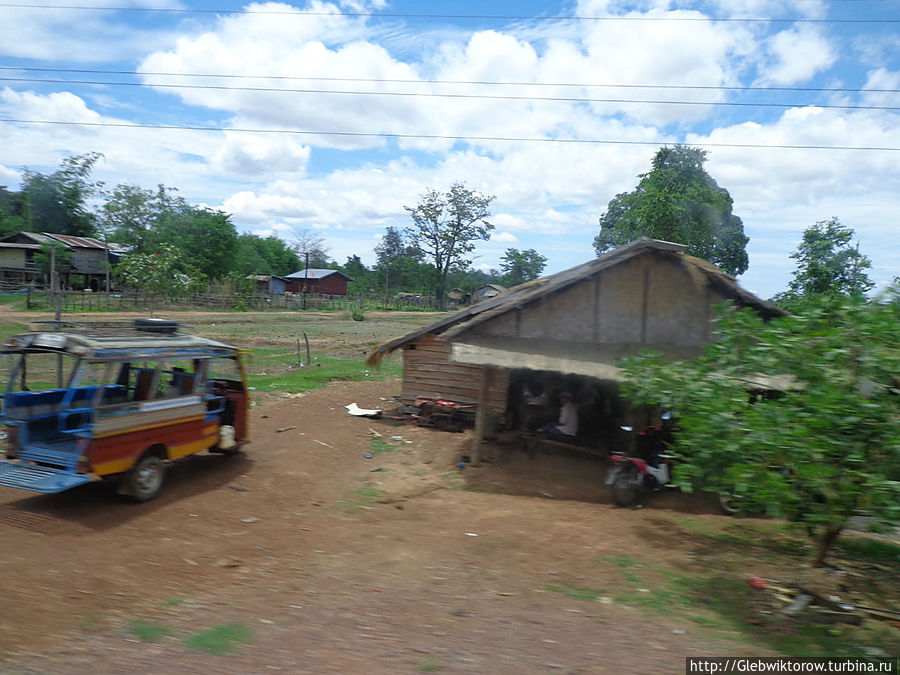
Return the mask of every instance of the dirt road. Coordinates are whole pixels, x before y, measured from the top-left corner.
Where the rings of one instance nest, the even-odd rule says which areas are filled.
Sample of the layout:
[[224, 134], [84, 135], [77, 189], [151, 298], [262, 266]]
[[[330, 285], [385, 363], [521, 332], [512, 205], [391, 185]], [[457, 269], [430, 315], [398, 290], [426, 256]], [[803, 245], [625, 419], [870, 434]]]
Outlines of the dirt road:
[[[394, 673], [427, 671], [497, 673], [682, 673], [685, 656], [732, 653], [728, 637], [639, 602], [645, 589], [633, 587], [636, 577], [664, 586], [654, 559], [676, 566], [693, 554], [650, 510], [620, 510], [607, 505], [602, 489], [602, 466], [587, 458], [529, 460], [513, 447], [482, 468], [455, 467], [471, 436], [350, 417], [342, 406], [380, 407], [398, 388], [397, 382], [337, 383], [324, 390], [265, 402], [252, 410], [253, 442], [240, 457], [199, 456], [175, 464], [162, 497], [146, 505], [123, 502], [108, 485], [100, 483], [59, 495], [43, 497], [0, 487], [0, 670], [11, 673], [268, 673]], [[237, 630], [230, 652], [218, 656], [196, 648], [189, 638], [219, 625]], [[625, 586], [635, 602], [619, 598]]]

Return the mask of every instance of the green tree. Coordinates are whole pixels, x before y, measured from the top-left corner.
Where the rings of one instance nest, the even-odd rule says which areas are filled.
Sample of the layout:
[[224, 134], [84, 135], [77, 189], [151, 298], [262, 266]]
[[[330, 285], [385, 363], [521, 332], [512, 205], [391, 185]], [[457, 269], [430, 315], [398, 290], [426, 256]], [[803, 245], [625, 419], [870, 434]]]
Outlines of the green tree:
[[[160, 185], [154, 190], [146, 190], [137, 186], [122, 184], [113, 190], [101, 210], [101, 222], [110, 239], [129, 247], [131, 255], [155, 252], [162, 243], [174, 246], [180, 253], [181, 271], [192, 277], [199, 275], [210, 279], [221, 278], [240, 271], [240, 263], [235, 254], [238, 249], [238, 234], [228, 215], [220, 211], [190, 205], [185, 199], [175, 194], [176, 189]], [[190, 260], [190, 271], [184, 268]]]
[[4, 186], [0, 186], [0, 237], [26, 229], [26, 222], [23, 214], [25, 210], [21, 193], [10, 191]]
[[388, 292], [395, 291], [424, 292], [433, 286], [433, 266], [423, 264], [423, 256], [420, 250], [405, 240], [402, 232], [393, 227], [388, 227], [385, 234], [375, 248], [376, 262], [373, 271], [374, 278], [373, 285]]
[[264, 238], [251, 234], [240, 234], [237, 239], [237, 246], [235, 256], [235, 262], [238, 272], [243, 275], [256, 274], [269, 274], [279, 276], [285, 276], [299, 270], [301, 265], [296, 252], [284, 241], [273, 235]]
[[134, 185], [120, 184], [113, 189], [102, 207], [100, 217], [102, 227], [112, 241], [128, 246], [132, 252], [139, 253], [150, 251], [161, 241], [158, 230], [159, 224], [171, 212], [184, 209], [188, 206], [183, 200], [175, 195], [176, 189], [159, 184], [156, 190], [146, 190]]
[[855, 233], [852, 229], [842, 225], [836, 217], [826, 221], [820, 221], [805, 230], [799, 247], [790, 257], [798, 262], [787, 295], [794, 297], [831, 295], [862, 296], [874, 286], [864, 270], [871, 268], [871, 261], [850, 243]]
[[739, 275], [748, 269], [746, 246], [749, 240], [744, 234], [742, 220], [732, 213], [733, 202], [727, 190], [721, 188], [703, 167], [708, 155], [704, 149], [679, 145], [660, 149], [653, 158], [651, 172], [639, 175], [640, 181], [635, 191], [619, 194], [613, 199], [600, 219], [600, 231], [593, 241], [597, 256], [642, 236], [685, 244], [689, 254], [708, 260], [729, 274]]
[[372, 289], [373, 273], [362, 262], [358, 255], [354, 255], [349, 257], [344, 265], [339, 266], [340, 271], [344, 272], [348, 276], [354, 280], [348, 283], [348, 289], [351, 293], [364, 292]]
[[35, 253], [34, 257], [34, 261], [37, 268], [46, 279], [51, 279], [54, 263], [55, 265], [57, 274], [65, 274], [71, 270], [71, 266], [72, 252], [65, 246], [59, 243], [45, 242], [41, 242], [40, 250]]
[[412, 218], [415, 226], [406, 230], [411, 242], [433, 265], [435, 273], [435, 293], [438, 303], [443, 307], [447, 276], [452, 269], [467, 266], [469, 261], [465, 256], [475, 248], [475, 240], [488, 240], [494, 227], [487, 219], [490, 215], [489, 207], [494, 198], [468, 189], [461, 183], [454, 183], [448, 192], [440, 193], [431, 188], [421, 196], [419, 204], [413, 208], [404, 206]]
[[[739, 495], [745, 505], [802, 523], [819, 544], [815, 564], [820, 565], [852, 515], [866, 513], [891, 522], [900, 519], [900, 356], [895, 330], [900, 320], [900, 287], [873, 303], [835, 296], [817, 309], [767, 323], [747, 310], [723, 312], [718, 321], [719, 341], [708, 346], [703, 357], [691, 362], [668, 362], [658, 354], [643, 354], [626, 360], [628, 379], [625, 395], [639, 403], [660, 405], [677, 413], [675, 482], [685, 490], [698, 489]], [[773, 390], [773, 385], [758, 384], [762, 375], [782, 380], [780, 394], [749, 396], [748, 390]]]
[[212, 279], [221, 279], [236, 269], [234, 254], [237, 248], [237, 231], [228, 214], [215, 210], [191, 206], [182, 201], [178, 209], [167, 212], [158, 224], [156, 229], [160, 240], [174, 246], [181, 252], [183, 260], [190, 263], [190, 276], [200, 275]]
[[94, 164], [104, 155], [94, 152], [81, 155], [66, 157], [57, 171], [50, 175], [46, 175], [26, 169], [23, 175], [22, 197], [24, 204], [23, 216], [29, 230], [77, 236], [94, 236], [96, 232], [95, 216], [88, 209], [88, 201], [91, 196], [100, 192], [103, 183], [89, 181]]
[[500, 268], [503, 274], [503, 283], [508, 286], [513, 286], [539, 278], [546, 265], [547, 258], [539, 253], [534, 249], [520, 251], [514, 248], [508, 248], [500, 262]]
[[126, 285], [148, 291], [154, 295], [167, 297], [171, 299], [182, 297], [204, 281], [199, 275], [188, 273], [189, 264], [179, 250], [171, 244], [161, 243], [150, 253], [135, 253], [125, 256], [117, 267], [117, 273]]

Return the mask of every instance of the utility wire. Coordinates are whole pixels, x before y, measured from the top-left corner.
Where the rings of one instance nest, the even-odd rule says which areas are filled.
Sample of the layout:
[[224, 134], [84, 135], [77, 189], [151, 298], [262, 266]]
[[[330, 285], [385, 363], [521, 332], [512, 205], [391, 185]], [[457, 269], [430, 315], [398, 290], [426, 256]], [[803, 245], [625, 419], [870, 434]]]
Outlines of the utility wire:
[[[473, 136], [444, 135], [333, 131], [319, 131], [291, 129], [233, 128], [210, 126], [147, 124], [102, 122], [86, 122], [0, 118], [0, 122], [19, 124], [29, 124], [116, 128], [204, 131], [319, 136], [389, 138], [398, 139], [407, 139], [491, 142], [524, 142], [601, 145], [676, 145], [680, 142], [598, 139]], [[824, 150], [837, 151], [900, 151], [900, 147], [878, 146], [837, 146], [815, 145], [738, 143], [690, 142], [691, 146], [733, 148]]]
[[589, 16], [555, 15], [538, 16], [532, 15], [498, 15], [362, 12], [283, 11], [279, 10], [266, 11], [223, 9], [156, 8], [130, 7], [105, 7], [81, 5], [55, 5], [0, 2], [0, 7], [39, 9], [118, 12], [145, 12], [180, 14], [241, 15], [245, 14], [304, 17], [314, 16], [360, 18], [376, 18], [478, 20], [554, 21], [596, 22], [609, 21], [640, 22], [705, 22], [772, 23], [865, 24], [889, 24], [900, 23], [900, 19], [832, 19], [753, 17], [729, 17], [719, 18], [709, 17], [655, 16]]
[[656, 100], [636, 99], [535, 96], [420, 92], [373, 91], [260, 87], [247, 87], [216, 85], [151, 83], [53, 79], [0, 77], [0, 81], [116, 86], [145, 87], [231, 91], [240, 91], [311, 94], [410, 97], [465, 99], [530, 101], [545, 102], [637, 104], [664, 105], [749, 107], [764, 108], [792, 108], [812, 106], [825, 109], [899, 111], [899, 106], [886, 106], [838, 104], [752, 102]]
[[[866, 89], [831, 87], [812, 87], [693, 85], [653, 84], [540, 82], [465, 80], [336, 77], [232, 74], [220, 73], [176, 73], [172, 72], [88, 69], [11, 66], [0, 65], [0, 71], [42, 72], [117, 75], [241, 79], [263, 79], [285, 81], [360, 82], [371, 83], [436, 84], [506, 86], [551, 87], [659, 89], [680, 90], [747, 91], [811, 92], [844, 93], [900, 93], [900, 89]], [[880, 0], [847, 0], [851, 1], [882, 1]], [[884, 0], [893, 2], [898, 0]]]

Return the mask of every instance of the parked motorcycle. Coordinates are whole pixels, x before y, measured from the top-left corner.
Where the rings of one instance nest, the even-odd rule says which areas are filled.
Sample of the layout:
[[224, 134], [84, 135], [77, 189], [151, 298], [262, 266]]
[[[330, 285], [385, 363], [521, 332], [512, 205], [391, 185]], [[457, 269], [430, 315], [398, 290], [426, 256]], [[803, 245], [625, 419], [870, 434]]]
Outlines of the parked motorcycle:
[[[637, 433], [635, 454], [615, 452], [609, 457], [612, 464], [609, 470], [606, 482], [610, 486], [614, 501], [619, 506], [632, 506], [641, 492], [654, 490], [669, 483], [671, 479], [668, 457], [664, 454], [670, 440], [669, 432], [666, 423], [671, 417], [667, 413], [663, 413], [663, 426], [650, 426]], [[633, 427], [621, 426], [622, 430], [628, 433], [633, 432]]]

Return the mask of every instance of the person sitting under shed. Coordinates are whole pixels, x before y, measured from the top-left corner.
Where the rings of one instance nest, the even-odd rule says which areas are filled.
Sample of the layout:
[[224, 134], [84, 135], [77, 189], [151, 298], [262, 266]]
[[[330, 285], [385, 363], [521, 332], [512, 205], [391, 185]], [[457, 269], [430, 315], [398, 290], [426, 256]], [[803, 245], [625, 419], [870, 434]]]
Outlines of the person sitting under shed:
[[578, 411], [571, 394], [563, 391], [560, 395], [560, 408], [558, 420], [557, 424], [549, 424], [542, 427], [537, 431], [551, 435], [576, 436], [578, 432]]

